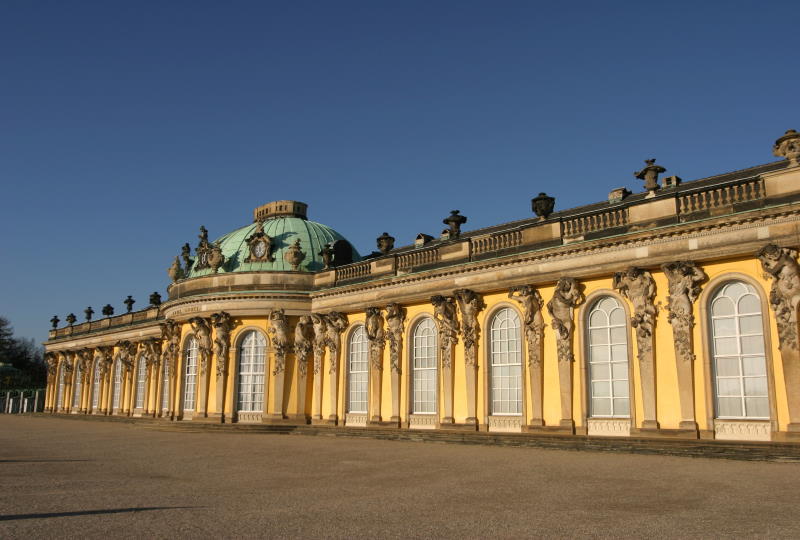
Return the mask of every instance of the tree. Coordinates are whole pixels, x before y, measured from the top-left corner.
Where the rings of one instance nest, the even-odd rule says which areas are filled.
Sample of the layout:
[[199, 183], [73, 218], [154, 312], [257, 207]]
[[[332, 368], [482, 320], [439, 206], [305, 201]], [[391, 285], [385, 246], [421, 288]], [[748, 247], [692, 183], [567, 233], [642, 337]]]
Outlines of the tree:
[[0, 377], [0, 388], [10, 388], [24, 386], [44, 386], [46, 382], [46, 368], [43, 358], [43, 349], [31, 338], [15, 338], [11, 324], [5, 317], [0, 317], [0, 367], [4, 368], [2, 377]]

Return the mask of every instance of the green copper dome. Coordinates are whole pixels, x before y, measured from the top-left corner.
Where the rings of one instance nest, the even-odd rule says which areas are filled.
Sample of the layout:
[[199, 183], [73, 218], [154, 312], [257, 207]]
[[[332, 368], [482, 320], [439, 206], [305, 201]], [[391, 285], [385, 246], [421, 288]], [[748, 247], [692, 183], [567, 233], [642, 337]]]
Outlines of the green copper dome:
[[[279, 272], [292, 271], [292, 265], [283, 258], [287, 250], [299, 239], [301, 250], [306, 254], [299, 266], [300, 271], [314, 272], [324, 269], [323, 259], [319, 254], [325, 244], [330, 244], [343, 239], [352, 252], [352, 261], [358, 261], [361, 257], [343, 236], [328, 226], [308, 220], [304, 217], [304, 213], [287, 213], [280, 215], [271, 212], [259, 214], [257, 208], [256, 219], [262, 218], [263, 232], [271, 238], [273, 262], [245, 262], [252, 256], [247, 239], [257, 231], [258, 221], [229, 233], [215, 240], [214, 244], [220, 245], [225, 261], [217, 273], [272, 271]], [[194, 264], [187, 277], [190, 278], [214, 274], [210, 268], [195, 270]]]

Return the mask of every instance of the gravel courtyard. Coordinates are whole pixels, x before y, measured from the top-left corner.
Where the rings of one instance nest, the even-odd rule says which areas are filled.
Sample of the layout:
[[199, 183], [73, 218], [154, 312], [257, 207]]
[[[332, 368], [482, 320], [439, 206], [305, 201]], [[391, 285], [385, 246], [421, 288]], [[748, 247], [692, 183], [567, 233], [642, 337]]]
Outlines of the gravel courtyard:
[[799, 537], [800, 531], [795, 512], [800, 504], [800, 464], [747, 462], [653, 456], [285, 435], [164, 431], [141, 425], [23, 416], [0, 415], [0, 472], [4, 481], [0, 499], [0, 538], [92, 537], [162, 538], [247, 537], [487, 537], [722, 536]]

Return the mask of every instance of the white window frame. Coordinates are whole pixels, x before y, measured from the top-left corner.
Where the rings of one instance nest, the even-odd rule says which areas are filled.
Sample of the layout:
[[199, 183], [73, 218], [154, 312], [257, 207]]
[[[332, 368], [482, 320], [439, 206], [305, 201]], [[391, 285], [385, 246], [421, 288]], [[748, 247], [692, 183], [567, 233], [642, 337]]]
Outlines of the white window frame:
[[513, 309], [505, 306], [494, 313], [490, 323], [489, 349], [490, 379], [489, 385], [490, 395], [490, 415], [495, 416], [522, 416], [524, 408], [523, 398], [522, 345], [519, 314]]
[[100, 397], [100, 379], [101, 381], [99, 361], [95, 361], [94, 365], [92, 387], [91, 404], [92, 410], [96, 410], [98, 408]]
[[[630, 365], [628, 339], [629, 339], [628, 318], [622, 303], [615, 296], [607, 295], [596, 299], [586, 314], [585, 332], [587, 359], [587, 382], [589, 418], [630, 418], [631, 413], [630, 384]], [[601, 414], [596, 411], [595, 400], [606, 400], [610, 405], [610, 414]], [[605, 317], [605, 324], [595, 325], [592, 321], [594, 313], [603, 313]], [[596, 395], [596, 388], [600, 385], [607, 385], [607, 395]], [[603, 333], [605, 343], [594, 343], [594, 333]], [[616, 304], [611, 309], [607, 310], [600, 307], [608, 300]], [[614, 314], [622, 315], [620, 321], [612, 324], [611, 319]], [[607, 376], [598, 376], [596, 372], [603, 368], [607, 369]], [[613, 334], [617, 334], [623, 338], [614, 341]], [[614, 375], [614, 366], [622, 366]], [[624, 354], [624, 359], [619, 359], [619, 353]]]
[[358, 325], [351, 333], [348, 342], [347, 398], [347, 412], [355, 414], [366, 414], [368, 410], [369, 361], [368, 346], [368, 340], [364, 325]]
[[121, 400], [122, 374], [122, 362], [118, 359], [115, 364], [114, 371], [114, 381], [112, 407], [115, 409], [119, 409]]
[[145, 397], [147, 378], [146, 354], [141, 354], [137, 363], [137, 376], [136, 383], [135, 406], [136, 409], [143, 409], [145, 405]]
[[267, 342], [262, 332], [252, 330], [247, 332], [241, 340], [237, 356], [237, 391], [236, 406], [238, 412], [262, 412], [264, 405], [264, 385], [267, 361]]
[[56, 397], [55, 410], [58, 411], [62, 406], [62, 402], [65, 386], [65, 370], [63, 364], [59, 368], [59, 374], [57, 390]]
[[162, 395], [161, 410], [165, 411], [169, 410], [169, 396], [170, 394], [169, 389], [170, 382], [169, 369], [169, 362], [170, 360], [166, 358], [162, 358]]
[[75, 368], [75, 379], [73, 393], [72, 408], [79, 408], [81, 404], [82, 382], [82, 374], [81, 365], [78, 361]]
[[[715, 418], [723, 420], [769, 420], [770, 401], [767, 371], [766, 345], [763, 329], [763, 314], [761, 298], [755, 287], [742, 280], [731, 280], [720, 285], [709, 299], [709, 326], [712, 357], [713, 388]], [[720, 415], [720, 398], [731, 398], [737, 396], [740, 400], [742, 415]], [[718, 362], [723, 359], [737, 359], [739, 375], [720, 376], [718, 372]], [[753, 398], [766, 400], [767, 416], [748, 415], [747, 400]], [[733, 354], [721, 354], [717, 352], [717, 339], [735, 338], [737, 352]], [[715, 315], [715, 302], [723, 297], [731, 300], [734, 310], [733, 315]], [[760, 337], [761, 353], [742, 353], [742, 338], [751, 338]], [[745, 375], [745, 358], [757, 361], [759, 357], [763, 362], [762, 375]], [[733, 333], [727, 336], [717, 335], [715, 323], [722, 319], [733, 319]], [[759, 316], [758, 332], [744, 333], [741, 329], [741, 320], [745, 317], [752, 317]], [[739, 394], [720, 395], [720, 384], [722, 380], [738, 381]], [[751, 296], [755, 299], [758, 312], [739, 312], [739, 302], [746, 296]], [[746, 385], [747, 379], [763, 379], [764, 394], [748, 392]], [[734, 298], [725, 294], [732, 285], [743, 285], [747, 292]]]
[[184, 353], [183, 372], [183, 411], [192, 412], [195, 410], [196, 404], [198, 350], [197, 345], [197, 339], [193, 336], [189, 336], [186, 341]]
[[412, 414], [419, 415], [433, 415], [437, 413], [438, 397], [438, 366], [437, 343], [437, 328], [432, 318], [426, 316], [415, 325], [412, 334], [412, 355], [411, 359], [412, 377]]

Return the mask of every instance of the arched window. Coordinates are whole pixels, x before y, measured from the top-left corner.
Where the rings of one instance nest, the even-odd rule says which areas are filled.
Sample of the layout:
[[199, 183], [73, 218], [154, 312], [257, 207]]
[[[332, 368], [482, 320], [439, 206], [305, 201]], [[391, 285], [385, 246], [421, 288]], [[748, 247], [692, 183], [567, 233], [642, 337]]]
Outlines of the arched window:
[[412, 366], [413, 374], [412, 382], [413, 400], [413, 406], [412, 413], [417, 414], [435, 414], [437, 401], [437, 371], [436, 328], [432, 319], [426, 317], [416, 325], [413, 332]]
[[62, 365], [60, 366], [59, 373], [57, 391], [55, 406], [55, 411], [59, 410], [62, 406], [62, 401], [64, 392], [65, 384], [65, 371], [64, 366], [62, 361]]
[[366, 333], [363, 325], [356, 328], [352, 333], [349, 341], [348, 354], [348, 406], [347, 411], [351, 413], [367, 413], [368, 373], [368, 342]]
[[137, 365], [137, 382], [136, 387], [135, 408], [143, 408], [145, 400], [145, 392], [147, 376], [146, 355], [142, 354], [139, 358]]
[[768, 419], [770, 415], [761, 306], [760, 298], [754, 287], [741, 281], [732, 281], [721, 286], [712, 297], [710, 309], [712, 336], [713, 365], [715, 384], [715, 407], [717, 417], [723, 419], [745, 418], [750, 419]]
[[588, 372], [589, 414], [593, 417], [630, 417], [628, 340], [628, 332], [625, 312], [621, 304], [615, 298], [608, 296], [595, 301], [588, 314], [588, 355]]
[[241, 341], [237, 362], [238, 386], [237, 410], [241, 412], [263, 412], [263, 397], [266, 357], [266, 338], [258, 331], [249, 331]]
[[196, 384], [197, 370], [197, 342], [193, 335], [187, 339], [185, 347], [184, 371], [184, 390], [183, 411], [194, 411], [195, 407]]
[[97, 408], [99, 403], [100, 384], [101, 378], [100, 369], [100, 365], [98, 361], [95, 361], [93, 373], [92, 400], [92, 408], [93, 410]]
[[80, 362], [77, 361], [75, 371], [75, 379], [73, 393], [73, 407], [80, 407], [81, 403], [81, 399], [82, 383], [83, 376]]
[[502, 308], [493, 317], [490, 324], [490, 368], [491, 415], [522, 415], [522, 370], [520, 324], [519, 317], [515, 311], [509, 308]]
[[162, 360], [163, 365], [162, 368], [162, 387], [161, 408], [163, 412], [169, 410], [170, 385], [169, 366], [170, 359], [164, 357]]
[[114, 409], [119, 409], [120, 405], [121, 397], [122, 373], [122, 362], [118, 359], [115, 364], [114, 371], [113, 401], [112, 405]]

